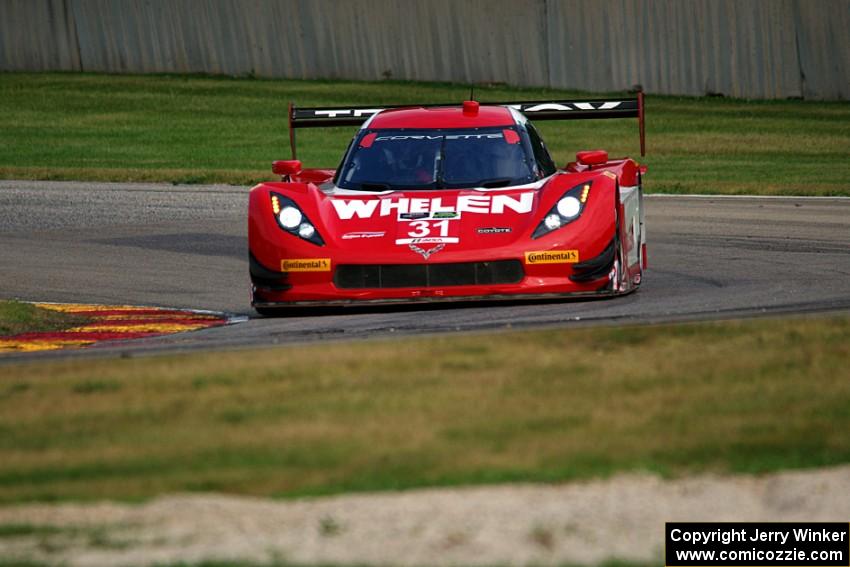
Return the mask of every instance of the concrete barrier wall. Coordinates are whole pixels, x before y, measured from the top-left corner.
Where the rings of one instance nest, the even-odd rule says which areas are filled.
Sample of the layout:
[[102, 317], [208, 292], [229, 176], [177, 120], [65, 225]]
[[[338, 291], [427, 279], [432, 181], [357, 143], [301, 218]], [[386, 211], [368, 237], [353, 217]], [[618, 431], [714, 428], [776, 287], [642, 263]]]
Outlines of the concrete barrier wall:
[[76, 26], [72, 15], [68, 13], [67, 3], [60, 0], [0, 0], [0, 70], [40, 71], [45, 70], [80, 70], [81, 67], [77, 45]]
[[609, 3], [609, 9], [601, 14], [594, 0], [558, 1], [550, 3], [557, 33], [550, 34], [551, 84], [574, 89], [586, 85], [591, 91], [642, 85], [647, 92], [696, 95], [714, 93], [738, 97], [781, 98], [801, 96], [800, 67], [795, 44], [794, 21], [790, 1], [751, 2], [731, 0], [679, 0], [658, 2], [624, 0]]
[[405, 79], [462, 82], [492, 82], [598, 91], [626, 90], [640, 84], [649, 93], [701, 95], [709, 93], [740, 97], [850, 99], [850, 0], [56, 0], [0, 0], [0, 70], [59, 70], [128, 73], [173, 72], [304, 78]]

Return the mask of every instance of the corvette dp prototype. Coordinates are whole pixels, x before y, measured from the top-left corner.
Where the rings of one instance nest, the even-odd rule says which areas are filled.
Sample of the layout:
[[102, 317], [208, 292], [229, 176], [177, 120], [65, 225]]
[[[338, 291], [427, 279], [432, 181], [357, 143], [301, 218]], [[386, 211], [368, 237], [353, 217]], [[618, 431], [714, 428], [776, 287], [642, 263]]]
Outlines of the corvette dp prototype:
[[[531, 120], [638, 117], [643, 154], [643, 98], [629, 99], [506, 103], [496, 104], [467, 101], [462, 104], [379, 108], [290, 108], [289, 118], [293, 160], [274, 162], [273, 169], [283, 180], [262, 183], [251, 189], [249, 205], [249, 242], [253, 305], [261, 314], [292, 306], [565, 296], [598, 296], [627, 294], [638, 288], [646, 262], [641, 177], [645, 169], [630, 158], [610, 159], [604, 150], [578, 152], [576, 161], [558, 169]], [[360, 125], [337, 170], [303, 169], [295, 157], [295, 130], [302, 127]]]

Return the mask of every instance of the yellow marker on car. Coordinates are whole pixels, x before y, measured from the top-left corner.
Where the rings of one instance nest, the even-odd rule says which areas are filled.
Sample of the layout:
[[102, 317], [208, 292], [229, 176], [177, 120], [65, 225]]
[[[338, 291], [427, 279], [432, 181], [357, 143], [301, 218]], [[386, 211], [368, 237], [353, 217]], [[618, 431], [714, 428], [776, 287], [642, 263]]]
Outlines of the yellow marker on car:
[[541, 264], [564, 263], [575, 263], [579, 262], [579, 254], [578, 250], [561, 250], [559, 251], [534, 251], [525, 253], [525, 263], [529, 265]]
[[327, 258], [307, 258], [303, 259], [281, 259], [281, 272], [327, 272], [331, 270], [331, 259]]

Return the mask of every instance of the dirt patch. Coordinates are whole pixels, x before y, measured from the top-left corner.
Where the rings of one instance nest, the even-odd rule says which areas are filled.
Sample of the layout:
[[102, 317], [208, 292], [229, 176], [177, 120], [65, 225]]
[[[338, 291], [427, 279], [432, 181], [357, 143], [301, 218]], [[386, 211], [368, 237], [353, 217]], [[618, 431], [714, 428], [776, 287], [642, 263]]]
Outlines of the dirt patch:
[[292, 501], [281, 501], [220, 495], [178, 495], [162, 497], [141, 505], [106, 503], [76, 504], [32, 504], [0, 508], [0, 557], [74, 566], [148, 565], [211, 560], [239, 560], [260, 563], [284, 560], [299, 563], [430, 565], [557, 564], [592, 564], [614, 558], [633, 562], [662, 563], [664, 521], [846, 521], [850, 513], [850, 465], [827, 469], [756, 476], [705, 476], [668, 481], [649, 475], [625, 475], [606, 480], [558, 485], [513, 485], [350, 495]]

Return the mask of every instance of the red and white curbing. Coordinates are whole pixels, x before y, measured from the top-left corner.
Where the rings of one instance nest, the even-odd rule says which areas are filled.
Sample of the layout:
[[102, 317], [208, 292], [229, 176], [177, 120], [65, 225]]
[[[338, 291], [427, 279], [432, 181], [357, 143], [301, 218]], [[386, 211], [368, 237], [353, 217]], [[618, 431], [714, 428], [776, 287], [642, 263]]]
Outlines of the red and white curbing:
[[34, 303], [39, 308], [80, 315], [89, 319], [87, 324], [59, 331], [41, 332], [31, 332], [8, 337], [0, 337], [0, 353], [9, 352], [26, 352], [88, 347], [103, 341], [124, 340], [165, 335], [224, 325], [231, 321], [225, 316], [217, 313], [190, 310], [117, 305]]

